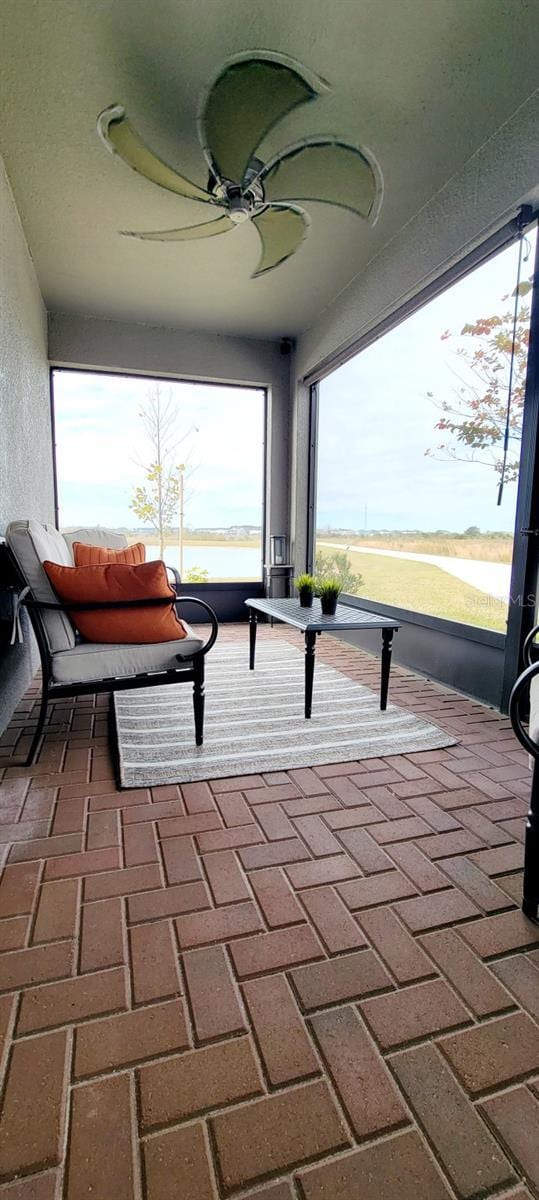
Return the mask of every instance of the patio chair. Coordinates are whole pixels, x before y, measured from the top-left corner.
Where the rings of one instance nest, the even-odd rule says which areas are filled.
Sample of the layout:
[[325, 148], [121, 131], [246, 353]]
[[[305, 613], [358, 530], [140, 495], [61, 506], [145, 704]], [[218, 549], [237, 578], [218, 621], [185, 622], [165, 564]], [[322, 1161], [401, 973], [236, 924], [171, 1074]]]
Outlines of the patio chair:
[[[526, 667], [513, 686], [509, 704], [509, 713], [514, 733], [525, 749], [529, 752], [532, 771], [530, 807], [527, 818], [525, 832], [523, 890], [522, 910], [529, 919], [539, 923], [539, 662], [536, 657], [534, 640], [539, 632], [538, 624], [529, 633], [524, 643], [523, 654]], [[524, 728], [520, 711], [521, 702], [525, 694], [529, 695], [529, 718], [528, 731]]]
[[[94, 643], [81, 640], [73, 626], [65, 606], [61, 604], [51, 586], [43, 566], [46, 560], [65, 566], [73, 566], [71, 547], [55, 527], [30, 520], [11, 522], [6, 531], [6, 543], [20, 589], [16, 607], [14, 627], [19, 626], [18, 607], [22, 605], [27, 608], [39, 649], [42, 677], [42, 691], [38, 719], [25, 765], [33, 763], [45, 721], [48, 703], [62, 697], [105, 692], [191, 681], [193, 685], [193, 700], [196, 746], [202, 745], [204, 721], [204, 658], [214, 645], [218, 632], [217, 616], [209, 605], [196, 597], [182, 596], [175, 600], [159, 599], [69, 605], [69, 611], [142, 607], [188, 603], [199, 605], [210, 619], [211, 631], [205, 643], [186, 622], [182, 621], [187, 636], [180, 640], [137, 645]], [[102, 545], [112, 532], [100, 530]], [[86, 533], [94, 539], [97, 530], [76, 531]], [[80, 536], [77, 540], [91, 540]]]

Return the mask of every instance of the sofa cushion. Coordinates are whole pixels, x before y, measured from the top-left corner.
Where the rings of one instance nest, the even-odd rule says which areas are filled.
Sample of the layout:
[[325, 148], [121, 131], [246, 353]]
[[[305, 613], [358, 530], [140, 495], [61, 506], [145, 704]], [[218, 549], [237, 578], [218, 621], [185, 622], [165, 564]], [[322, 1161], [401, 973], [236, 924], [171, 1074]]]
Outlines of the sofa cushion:
[[96, 527], [83, 527], [63, 534], [66, 543], [71, 554], [70, 565], [73, 565], [72, 550], [72, 546], [75, 541], [86, 543], [95, 546], [109, 547], [115, 549], [125, 548], [127, 545], [127, 538], [124, 534], [116, 530], [105, 527], [98, 526]]
[[55, 654], [52, 661], [53, 679], [55, 683], [68, 684], [137, 675], [168, 670], [181, 666], [182, 661], [188, 660], [203, 647], [203, 639], [197, 636], [189, 625], [184, 622], [185, 638], [178, 641], [163, 642], [156, 644], [132, 645], [81, 643], [73, 649]]
[[72, 550], [75, 566], [101, 565], [107, 563], [117, 563], [135, 566], [145, 562], [145, 544], [140, 542], [118, 549], [96, 545], [92, 545], [84, 542], [74, 541], [72, 545]]
[[[64, 534], [64, 538], [71, 553], [71, 566], [74, 562], [72, 550], [73, 543], [77, 541], [95, 546], [99, 546], [107, 548], [119, 549], [127, 547], [127, 539], [125, 534], [113, 529], [98, 526], [82, 528]], [[171, 586], [175, 588], [176, 576], [173, 568], [167, 567], [167, 575]]]
[[[107, 563], [101, 565], [74, 567], [45, 562], [44, 568], [55, 591], [67, 608], [72, 604], [85, 604], [157, 599], [175, 600], [176, 594], [167, 579], [165, 564], [157, 560], [135, 566]], [[177, 616], [174, 604], [160, 606], [101, 610], [73, 611], [72, 618], [82, 636], [89, 642], [117, 644], [147, 644], [182, 639], [185, 635], [182, 623]]]
[[[42, 524], [34, 520], [11, 522], [6, 531], [6, 541], [35, 600], [54, 603], [58, 601], [42, 564], [45, 559], [61, 566], [70, 566], [71, 556], [63, 537], [54, 526]], [[41, 610], [41, 617], [51, 652], [67, 650], [75, 646], [75, 632], [67, 614]]]

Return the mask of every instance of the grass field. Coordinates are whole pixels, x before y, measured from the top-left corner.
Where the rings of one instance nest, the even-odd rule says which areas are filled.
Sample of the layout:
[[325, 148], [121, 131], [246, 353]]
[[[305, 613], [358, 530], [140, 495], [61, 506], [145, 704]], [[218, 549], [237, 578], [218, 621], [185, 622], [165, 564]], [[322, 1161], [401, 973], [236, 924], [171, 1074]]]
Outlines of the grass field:
[[390, 534], [348, 538], [338, 535], [319, 533], [319, 538], [345, 546], [354, 545], [376, 548], [461, 558], [500, 563], [511, 563], [513, 553], [513, 538], [510, 534], [490, 537], [439, 537], [434, 534], [422, 537]]
[[384, 556], [366, 555], [348, 550], [348, 555], [353, 573], [362, 575], [362, 583], [359, 591], [362, 597], [394, 606], [451, 620], [494, 630], [505, 633], [507, 616], [507, 605], [454, 577], [437, 567], [412, 560], [390, 559]]

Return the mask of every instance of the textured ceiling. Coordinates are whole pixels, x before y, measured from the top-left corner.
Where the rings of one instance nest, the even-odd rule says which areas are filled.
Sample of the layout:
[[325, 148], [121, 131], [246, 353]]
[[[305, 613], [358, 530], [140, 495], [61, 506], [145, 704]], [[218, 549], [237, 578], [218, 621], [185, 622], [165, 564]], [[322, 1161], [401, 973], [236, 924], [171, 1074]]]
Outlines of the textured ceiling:
[[[306, 329], [364, 266], [527, 98], [539, 83], [539, 28], [536, 0], [3, 0], [0, 9], [0, 143], [48, 309], [255, 336], [294, 335]], [[121, 102], [149, 145], [193, 180], [205, 185], [207, 173], [197, 141], [195, 120], [200, 94], [225, 60], [238, 52], [258, 48], [289, 54], [331, 82], [331, 91], [281, 122], [264, 143], [264, 156], [305, 135], [330, 132], [367, 145], [379, 160], [385, 179], [385, 197], [380, 219], [374, 229], [347, 211], [311, 204], [311, 235], [294, 257], [266, 276], [251, 280], [259, 249], [256, 231], [247, 223], [226, 236], [188, 244], [142, 243], [117, 236], [119, 228], [168, 228], [208, 219], [204, 206], [170, 195], [138, 177], [106, 153], [95, 133], [96, 116], [107, 104]]]

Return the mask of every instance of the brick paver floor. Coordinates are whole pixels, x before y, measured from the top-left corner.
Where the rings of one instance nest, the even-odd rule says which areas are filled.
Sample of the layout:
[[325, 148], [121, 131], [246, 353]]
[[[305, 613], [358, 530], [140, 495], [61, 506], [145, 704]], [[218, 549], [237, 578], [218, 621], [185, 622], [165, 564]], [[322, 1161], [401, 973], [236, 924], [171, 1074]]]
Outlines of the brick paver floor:
[[[27, 745], [36, 690], [22, 703], [0, 746], [0, 797], [5, 865], [0, 890], [0, 1022], [4, 1041], [0, 1195], [12, 1200], [203, 1200], [240, 1196], [247, 1200], [452, 1200], [485, 1197], [524, 1200], [539, 1196], [539, 929], [519, 913], [523, 828], [531, 775], [506, 718], [395, 666], [391, 699], [431, 718], [460, 739], [450, 749], [254, 776], [119, 792], [109, 750], [108, 697], [57, 703], [38, 763], [30, 770], [9, 765]], [[349, 675], [377, 687], [378, 661], [326, 637], [318, 653]], [[261, 627], [261, 637], [294, 640], [295, 634]], [[246, 638], [245, 627], [222, 629], [221, 639]]]

